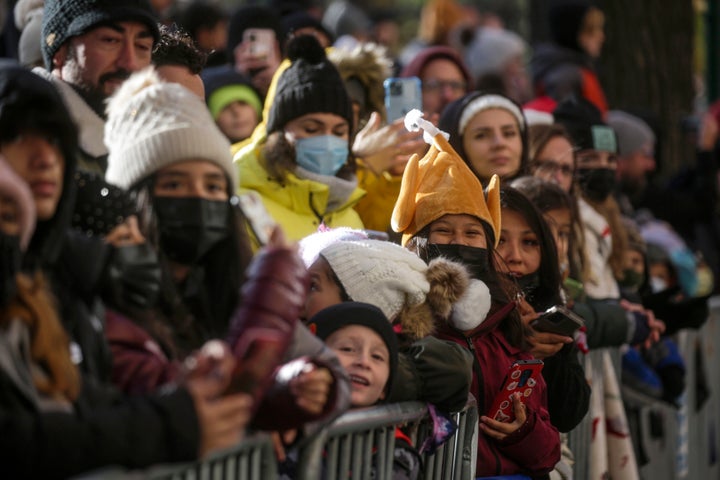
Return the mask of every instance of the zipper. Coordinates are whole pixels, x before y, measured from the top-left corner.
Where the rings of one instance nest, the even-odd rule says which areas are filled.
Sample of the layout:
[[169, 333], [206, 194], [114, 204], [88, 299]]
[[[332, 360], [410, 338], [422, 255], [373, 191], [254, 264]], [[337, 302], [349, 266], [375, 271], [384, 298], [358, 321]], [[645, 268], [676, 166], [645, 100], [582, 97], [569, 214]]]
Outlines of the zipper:
[[[477, 378], [478, 399], [476, 399], [480, 415], [484, 415], [484, 389], [482, 371], [476, 354], [476, 350], [471, 338], [463, 334], [462, 334], [473, 357], [473, 370]], [[496, 465], [496, 475], [500, 475], [501, 471], [501, 462], [500, 457], [492, 441], [488, 440], [487, 442], [494, 457]]]

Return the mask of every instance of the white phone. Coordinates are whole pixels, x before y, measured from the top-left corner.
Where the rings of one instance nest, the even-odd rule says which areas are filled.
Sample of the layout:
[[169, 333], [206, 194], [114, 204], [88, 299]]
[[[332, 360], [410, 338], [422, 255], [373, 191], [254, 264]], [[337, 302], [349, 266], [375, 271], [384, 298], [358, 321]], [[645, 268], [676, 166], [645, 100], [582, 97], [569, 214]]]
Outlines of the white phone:
[[239, 205], [250, 225], [251, 229], [261, 246], [265, 245], [269, 242], [270, 236], [276, 224], [275, 220], [271, 216], [265, 207], [258, 193], [254, 191], [249, 191], [238, 196]]

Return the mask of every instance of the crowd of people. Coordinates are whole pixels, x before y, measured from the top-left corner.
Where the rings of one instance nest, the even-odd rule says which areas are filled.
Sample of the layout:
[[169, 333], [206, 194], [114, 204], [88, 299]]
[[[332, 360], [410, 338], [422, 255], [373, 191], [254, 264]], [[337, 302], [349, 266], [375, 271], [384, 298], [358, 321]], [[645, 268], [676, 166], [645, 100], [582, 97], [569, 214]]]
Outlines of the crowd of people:
[[[278, 454], [279, 478], [296, 478], [302, 444], [348, 409], [413, 400], [427, 402], [446, 423], [473, 395], [479, 411], [476, 478], [567, 479], [574, 477], [569, 435], [583, 422], [592, 422], [588, 472], [576, 472], [577, 478], [635, 478], [643, 460], [642, 439], [629, 428], [632, 409], [623, 407], [620, 386], [674, 406], [685, 388], [685, 367], [672, 335], [703, 324], [720, 269], [716, 146], [719, 124], [712, 114], [702, 116], [694, 170], [668, 186], [649, 181], [658, 137], [647, 117], [609, 105], [594, 67], [604, 44], [604, 13], [589, 0], [554, 0], [548, 9], [550, 41], [534, 47], [527, 68], [528, 44], [496, 18], [450, 0], [432, 0], [423, 6], [417, 38], [400, 47], [397, 18], [347, 0], [334, 0], [325, 8], [303, 1], [243, 6], [230, 13], [213, 1], [105, 0], [18, 0], [5, 21], [0, 69], [0, 422], [4, 472], [12, 478], [63, 478], [111, 465], [139, 470], [160, 463], [191, 461], [238, 444], [249, 431], [270, 431]], [[402, 119], [387, 118], [384, 81], [394, 77], [419, 79], [422, 102]], [[423, 469], [419, 447], [398, 428], [392, 478], [419, 479]], [[541, 374], [515, 381], [530, 387], [504, 399], [503, 414], [491, 412], [511, 370], [540, 363]]]

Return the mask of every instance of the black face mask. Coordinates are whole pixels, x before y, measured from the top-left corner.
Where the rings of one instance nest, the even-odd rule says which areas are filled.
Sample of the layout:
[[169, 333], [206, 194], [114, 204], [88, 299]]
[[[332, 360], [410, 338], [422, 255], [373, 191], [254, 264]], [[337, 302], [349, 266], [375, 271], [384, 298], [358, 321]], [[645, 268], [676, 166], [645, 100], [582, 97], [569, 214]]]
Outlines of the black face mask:
[[147, 242], [138, 245], [126, 246], [114, 248], [105, 270], [102, 288], [103, 298], [111, 305], [122, 308], [128, 306], [141, 309], [146, 309], [154, 306], [159, 294], [161, 282], [161, 270], [155, 250]]
[[229, 214], [230, 206], [228, 201], [215, 201], [195, 197], [187, 198], [163, 197], [155, 197], [154, 206], [157, 216], [160, 235], [160, 247], [163, 253], [171, 260], [184, 265], [192, 265], [196, 263], [220, 242], [229, 236]]
[[532, 303], [532, 299], [533, 301], [535, 292], [540, 285], [540, 276], [538, 271], [534, 272], [534, 273], [520, 277], [516, 277], [511, 275], [509, 276], [512, 281], [517, 283], [518, 286], [524, 295], [527, 300]]
[[0, 308], [6, 306], [15, 294], [17, 286], [15, 277], [20, 270], [22, 255], [20, 244], [19, 236], [13, 235], [8, 235], [0, 232]]
[[428, 254], [428, 262], [434, 258], [443, 257], [456, 262], [461, 263], [466, 266], [472, 277], [476, 279], [483, 279], [488, 269], [488, 250], [485, 248], [481, 248], [455, 244], [428, 244], [427, 248]]
[[606, 168], [577, 168], [578, 182], [582, 192], [589, 200], [600, 202], [605, 200], [609, 196], [616, 184], [615, 177], [615, 170]]

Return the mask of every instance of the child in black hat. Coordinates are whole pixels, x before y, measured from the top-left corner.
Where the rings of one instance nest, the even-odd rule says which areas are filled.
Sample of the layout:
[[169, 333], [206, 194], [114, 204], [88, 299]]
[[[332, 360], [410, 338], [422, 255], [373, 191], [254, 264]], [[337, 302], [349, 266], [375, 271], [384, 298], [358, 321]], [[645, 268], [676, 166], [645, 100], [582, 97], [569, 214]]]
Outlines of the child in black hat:
[[352, 392], [351, 397], [351, 406], [356, 407], [372, 406], [386, 398], [392, 386], [392, 375], [397, 366], [398, 348], [398, 340], [389, 320], [377, 306], [358, 302], [345, 302], [321, 310], [309, 321], [309, 328], [331, 348], [338, 356], [342, 365], [350, 376]]

